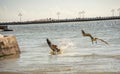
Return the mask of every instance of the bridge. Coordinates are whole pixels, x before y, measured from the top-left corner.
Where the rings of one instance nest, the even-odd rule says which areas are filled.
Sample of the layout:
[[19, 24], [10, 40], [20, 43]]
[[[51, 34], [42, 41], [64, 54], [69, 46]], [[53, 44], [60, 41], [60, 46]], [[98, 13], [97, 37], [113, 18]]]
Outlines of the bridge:
[[17, 22], [6, 22], [0, 23], [0, 25], [19, 25], [32, 24], [36, 24], [49, 23], [55, 23], [68, 22], [79, 22], [90, 21], [94, 21], [107, 20], [113, 20], [120, 19], [120, 16], [113, 16], [111, 17], [101, 17], [87, 18], [81, 18], [67, 19], [49, 19], [36, 21], [31, 21]]

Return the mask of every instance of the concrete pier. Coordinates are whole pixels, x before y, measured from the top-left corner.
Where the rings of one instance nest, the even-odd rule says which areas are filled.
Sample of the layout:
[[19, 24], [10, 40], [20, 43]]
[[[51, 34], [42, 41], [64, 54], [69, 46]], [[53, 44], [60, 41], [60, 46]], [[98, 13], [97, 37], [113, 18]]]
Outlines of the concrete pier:
[[6, 56], [13, 55], [20, 54], [20, 50], [15, 36], [2, 36], [4, 37], [0, 37], [0, 58]]
[[80, 18], [66, 19], [54, 19], [50, 18], [45, 20], [38, 20], [28, 21], [14, 22], [4, 22], [2, 23], [1, 21], [0, 25], [20, 25], [33, 24], [37, 24], [50, 23], [56, 23], [69, 22], [78, 22], [91, 21], [95, 21], [108, 20], [119, 20], [120, 18], [120, 16], [113, 16], [109, 17], [110, 16], [106, 17], [100, 17], [86, 18]]

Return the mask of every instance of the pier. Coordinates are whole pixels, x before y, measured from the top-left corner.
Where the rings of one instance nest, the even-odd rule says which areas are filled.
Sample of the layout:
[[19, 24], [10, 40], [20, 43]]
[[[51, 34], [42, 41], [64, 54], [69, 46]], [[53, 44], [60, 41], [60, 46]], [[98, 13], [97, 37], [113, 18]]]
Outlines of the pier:
[[107, 20], [113, 20], [120, 19], [120, 16], [113, 16], [111, 17], [101, 17], [87, 18], [80, 18], [66, 19], [51, 19], [51, 18], [44, 20], [40, 20], [28, 21], [14, 22], [4, 22], [0, 23], [0, 25], [19, 25], [32, 24], [36, 24], [49, 23], [55, 23], [68, 22], [79, 22], [90, 21], [94, 21]]

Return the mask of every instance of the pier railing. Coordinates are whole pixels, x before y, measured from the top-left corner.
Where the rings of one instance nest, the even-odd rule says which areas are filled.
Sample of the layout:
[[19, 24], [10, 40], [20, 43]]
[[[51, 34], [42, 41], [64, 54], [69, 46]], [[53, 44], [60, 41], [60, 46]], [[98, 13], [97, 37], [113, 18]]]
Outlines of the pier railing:
[[0, 25], [13, 25], [24, 24], [22, 25], [27, 24], [35, 24], [48, 23], [55, 23], [68, 22], [76, 22], [89, 21], [93, 21], [106, 20], [111, 20], [120, 19], [120, 16], [113, 16], [111, 17], [101, 17], [87, 18], [80, 18], [66, 19], [53, 19], [39, 20], [30, 21], [16, 22], [6, 22], [0, 23]]

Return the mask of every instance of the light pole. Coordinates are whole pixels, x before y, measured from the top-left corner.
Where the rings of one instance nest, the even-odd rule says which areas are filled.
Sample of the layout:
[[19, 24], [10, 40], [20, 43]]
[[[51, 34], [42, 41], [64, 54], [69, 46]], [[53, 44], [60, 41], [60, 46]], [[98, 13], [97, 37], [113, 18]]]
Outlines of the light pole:
[[115, 10], [113, 9], [110, 11], [112, 12], [112, 16], [114, 16], [114, 14]]
[[78, 14], [79, 14], [79, 18], [82, 18], [81, 14], [82, 14], [81, 10]]
[[57, 12], [58, 19], [59, 21], [59, 18], [60, 12]]
[[20, 18], [20, 23], [21, 21], [22, 14], [20, 12], [18, 15]]
[[85, 15], [84, 16], [85, 12], [85, 11], [82, 11], [83, 17], [84, 19]]
[[120, 16], [120, 8], [117, 9], [119, 15], [117, 16]]

